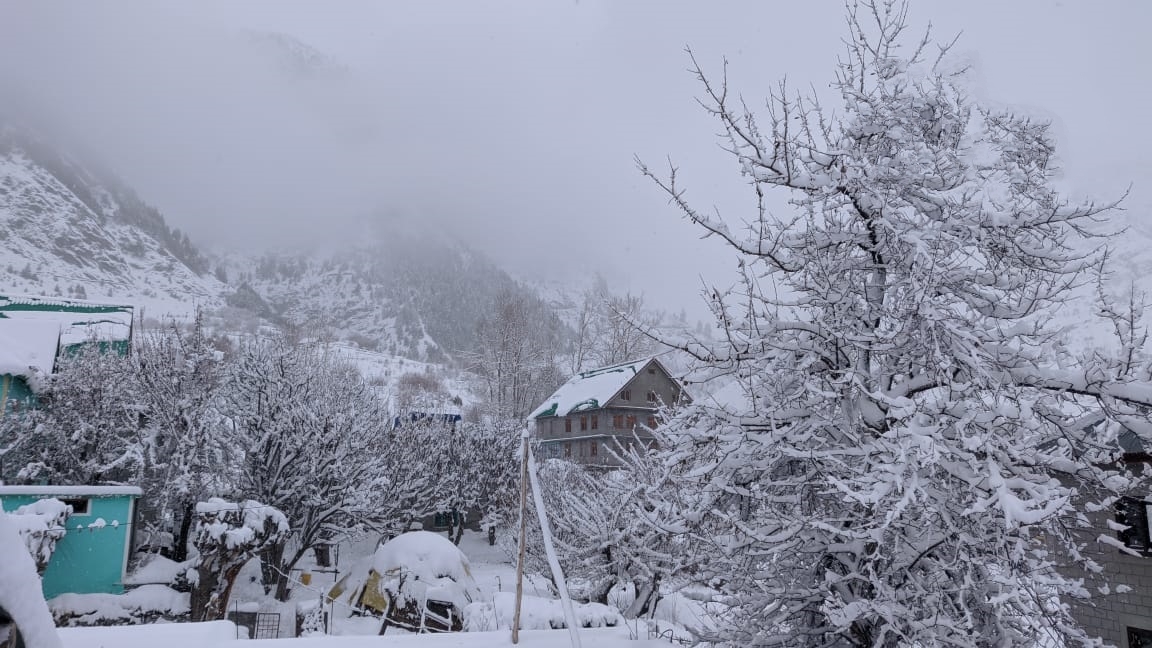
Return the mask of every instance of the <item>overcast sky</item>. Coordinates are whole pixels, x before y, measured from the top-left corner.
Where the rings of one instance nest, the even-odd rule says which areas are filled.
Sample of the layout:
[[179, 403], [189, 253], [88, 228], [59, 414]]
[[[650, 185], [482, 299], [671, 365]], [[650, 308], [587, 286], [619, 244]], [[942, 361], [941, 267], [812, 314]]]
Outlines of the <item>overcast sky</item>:
[[[826, 93], [844, 33], [841, 2], [721, 2], [525, 0], [518, 2], [301, 2], [289, 0], [65, 3], [0, 0], [0, 100], [31, 94], [35, 109], [96, 152], [173, 223], [207, 246], [296, 245], [356, 237], [366, 216], [425, 223], [468, 240], [520, 275], [570, 280], [599, 271], [617, 288], [643, 292], [661, 306], [698, 313], [699, 280], [729, 281], [735, 258], [681, 219], [635, 170], [634, 154], [658, 166], [668, 155], [679, 165], [692, 197], [737, 219], [753, 204], [734, 167], [716, 145], [717, 126], [694, 103], [698, 92], [683, 48], [690, 45], [705, 68], [718, 72], [722, 57], [729, 58], [732, 83], [749, 101], [759, 102], [779, 78]], [[1133, 184], [1130, 217], [1152, 205], [1152, 136], [1147, 121], [1152, 112], [1151, 2], [1033, 0], [912, 0], [910, 18], [919, 27], [931, 20], [942, 37], [964, 32], [956, 50], [975, 64], [975, 88], [984, 100], [1016, 106], [1055, 121], [1068, 189], [1079, 194], [1110, 196]], [[341, 70], [304, 77], [288, 68], [279, 48], [243, 35], [250, 31], [287, 33], [326, 54]]]

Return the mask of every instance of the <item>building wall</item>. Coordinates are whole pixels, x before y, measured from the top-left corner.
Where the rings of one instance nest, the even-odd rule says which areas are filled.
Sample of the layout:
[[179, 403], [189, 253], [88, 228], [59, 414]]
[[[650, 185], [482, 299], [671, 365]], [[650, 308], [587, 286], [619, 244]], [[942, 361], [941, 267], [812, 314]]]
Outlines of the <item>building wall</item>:
[[[1080, 541], [1085, 544], [1085, 553], [1104, 567], [1103, 573], [1098, 575], [1085, 574], [1085, 586], [1093, 594], [1090, 601], [1069, 600], [1074, 614], [1089, 634], [1102, 637], [1106, 642], [1121, 647], [1129, 646], [1127, 632], [1130, 627], [1152, 632], [1152, 557], [1131, 556], [1114, 547], [1099, 542], [1095, 539], [1102, 534], [1109, 534], [1116, 538], [1116, 532], [1109, 529], [1108, 522], [1115, 517], [1111, 511], [1085, 512], [1091, 523], [1090, 528], [1078, 531]], [[1127, 586], [1130, 590], [1124, 593], [1116, 593], [1117, 585]], [[1099, 591], [1106, 583], [1110, 594], [1104, 595]]]
[[[75, 513], [68, 518], [66, 534], [59, 542], [44, 574], [42, 583], [44, 596], [48, 599], [64, 593], [124, 593], [123, 583], [133, 522], [134, 498], [130, 496], [85, 497], [88, 501], [88, 513]], [[6, 512], [52, 495], [1, 495], [0, 500]], [[104, 526], [91, 526], [98, 520], [103, 520]], [[72, 497], [58, 497], [67, 501]]]
[[[628, 400], [623, 398], [624, 394], [619, 394], [604, 406], [606, 407], [625, 408], [634, 407], [648, 408], [676, 404], [681, 391], [678, 385], [653, 363], [643, 369], [631, 380], [625, 390], [630, 392]], [[656, 402], [648, 400], [647, 396], [650, 391], [655, 393], [657, 397]]]
[[[582, 412], [562, 417], [547, 417], [536, 421], [536, 439], [541, 442], [540, 455], [545, 458], [564, 458], [587, 465], [611, 466], [620, 464], [612, 452], [628, 448], [639, 442], [651, 447], [656, 444], [650, 430], [659, 425], [656, 407], [632, 408], [608, 408]], [[567, 431], [566, 421], [570, 421], [571, 431]], [[597, 423], [593, 429], [593, 419]]]
[[677, 403], [681, 396], [681, 387], [662, 370], [651, 364], [644, 368], [613, 398], [603, 408], [578, 412], [569, 415], [544, 417], [535, 419], [535, 439], [540, 442], [540, 458], [562, 458], [586, 465], [610, 467], [620, 463], [612, 454], [639, 442], [651, 448], [656, 444], [650, 430], [659, 425], [657, 414], [660, 407]]
[[10, 410], [32, 407], [36, 405], [36, 397], [29, 387], [27, 381], [21, 376], [16, 376], [9, 374], [1, 374], [0, 379], [0, 417]]

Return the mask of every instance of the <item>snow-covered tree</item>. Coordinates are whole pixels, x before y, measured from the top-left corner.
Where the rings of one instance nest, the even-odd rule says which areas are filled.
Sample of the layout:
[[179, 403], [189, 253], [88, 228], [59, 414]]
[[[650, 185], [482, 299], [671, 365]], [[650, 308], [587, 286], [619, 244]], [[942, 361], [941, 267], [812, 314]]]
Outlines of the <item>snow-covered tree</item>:
[[130, 358], [101, 351], [94, 343], [59, 359], [56, 373], [46, 379], [42, 395], [43, 407], [4, 417], [5, 438], [10, 441], [4, 455], [5, 478], [17, 481], [37, 481], [64, 484], [93, 484], [126, 480], [136, 473], [140, 460], [137, 443], [138, 416], [132, 401], [133, 372]]
[[[478, 511], [489, 525], [504, 517], [507, 511], [517, 501], [519, 490], [519, 425], [495, 422], [475, 423], [463, 422], [441, 434], [441, 451], [433, 452], [424, 467], [427, 472], [438, 477], [430, 493], [434, 508], [430, 512], [453, 511], [463, 513]], [[465, 527], [453, 520], [454, 527], [450, 531], [450, 537], [454, 543], [459, 544]]]
[[240, 468], [232, 488], [242, 496], [257, 499], [283, 512], [291, 522], [292, 542], [261, 555], [266, 585], [276, 582], [278, 599], [287, 596], [287, 573], [308, 550], [357, 529], [382, 527], [391, 521], [389, 508], [381, 503], [388, 498], [389, 474], [384, 463], [390, 457], [410, 459], [388, 442], [384, 432], [390, 424], [382, 404], [355, 367], [330, 356], [321, 349], [294, 344], [281, 338], [249, 341], [241, 346], [230, 376], [224, 411], [234, 423], [233, 448], [240, 453]]
[[254, 557], [284, 543], [290, 533], [288, 521], [282, 513], [273, 507], [251, 500], [235, 503], [216, 498], [195, 504], [197, 520], [194, 542], [198, 554], [188, 575], [193, 583], [191, 598], [192, 621], [206, 621], [223, 619], [232, 587], [241, 568]]
[[569, 364], [573, 373], [585, 370], [629, 361], [654, 354], [660, 347], [654, 339], [654, 333], [658, 330], [662, 318], [660, 314], [649, 309], [645, 305], [643, 297], [629, 293], [621, 295], [611, 293], [606, 281], [599, 277], [594, 286], [583, 293], [573, 324], [575, 332], [572, 340]]
[[532, 299], [521, 291], [509, 289], [500, 293], [490, 310], [481, 317], [476, 332], [476, 351], [465, 354], [469, 369], [481, 377], [491, 416], [503, 420], [521, 420], [545, 397], [562, 382], [556, 363], [561, 337], [555, 316], [546, 310], [541, 302]]
[[220, 411], [223, 378], [226, 370], [226, 358], [213, 344], [203, 326], [202, 316], [198, 313], [192, 326], [187, 332], [175, 324], [141, 332], [133, 356], [134, 378], [131, 388], [140, 421], [139, 452], [139, 475], [133, 482], [143, 488], [148, 495], [141, 503], [141, 521], [150, 533], [172, 534], [171, 548], [174, 560], [185, 561], [195, 502], [225, 493], [235, 471], [228, 445], [226, 422]]
[[[723, 332], [719, 343], [688, 342], [682, 345], [703, 366], [738, 381], [745, 401], [721, 408], [703, 400], [675, 417], [662, 432], [668, 491], [698, 493], [697, 500], [673, 501], [650, 489], [651, 503], [703, 550], [699, 574], [729, 594], [730, 623], [720, 637], [741, 645], [816, 646], [1024, 646], [1046, 637], [1089, 643], [1065, 604], [1068, 597], [1090, 596], [1077, 576], [1100, 567], [1082, 554], [1072, 528], [1086, 522], [1081, 507], [1107, 507], [1134, 482], [1108, 459], [1117, 426], [1083, 427], [1083, 415], [1107, 403], [1146, 402], [1152, 391], [1120, 373], [1076, 368], [1048, 319], [1100, 262], [1089, 229], [1112, 205], [1074, 204], [1054, 192], [1055, 147], [1047, 122], [976, 104], [964, 88], [965, 71], [949, 67], [948, 47], [936, 49], [929, 38], [907, 40], [904, 4], [876, 1], [849, 6], [847, 46], [832, 87], [841, 97], [835, 112], [780, 85], [768, 102], [767, 122], [697, 66], [706, 108], [724, 127], [723, 143], [752, 187], [753, 207], [741, 226], [689, 202], [676, 174], [640, 168], [663, 189], [683, 215], [738, 253], [743, 271], [737, 288], [712, 294], [710, 304]], [[788, 213], [769, 210], [769, 194], [790, 197]]]
[[[582, 583], [584, 590], [573, 594], [597, 603], [623, 603], [621, 612], [628, 618], [635, 618], [654, 610], [662, 585], [690, 570], [695, 563], [688, 540], [664, 525], [664, 510], [655, 508], [647, 496], [649, 488], [664, 487], [661, 497], [667, 500], [679, 499], [670, 489], [677, 485], [666, 482], [664, 467], [655, 455], [644, 452], [626, 452], [620, 447], [618, 452], [626, 464], [622, 470], [592, 472], [580, 465], [557, 459], [544, 461], [538, 468], [544, 505], [551, 524], [556, 551], [569, 583]], [[539, 541], [529, 542], [529, 552], [536, 568], [546, 572], [546, 560]], [[609, 601], [613, 589], [622, 599]]]

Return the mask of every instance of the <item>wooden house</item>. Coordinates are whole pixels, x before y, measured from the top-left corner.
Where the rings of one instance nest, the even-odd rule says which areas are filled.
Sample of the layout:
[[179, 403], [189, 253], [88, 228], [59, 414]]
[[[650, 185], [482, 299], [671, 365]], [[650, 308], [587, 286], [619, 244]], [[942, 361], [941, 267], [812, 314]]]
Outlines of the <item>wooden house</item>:
[[621, 449], [626, 450], [637, 444], [649, 447], [655, 443], [651, 431], [659, 427], [661, 407], [679, 405], [690, 400], [683, 388], [658, 359], [650, 358], [580, 372], [572, 377], [528, 416], [534, 423], [534, 438], [541, 446], [541, 458], [564, 458], [583, 465], [609, 467], [620, 464], [611, 450]]

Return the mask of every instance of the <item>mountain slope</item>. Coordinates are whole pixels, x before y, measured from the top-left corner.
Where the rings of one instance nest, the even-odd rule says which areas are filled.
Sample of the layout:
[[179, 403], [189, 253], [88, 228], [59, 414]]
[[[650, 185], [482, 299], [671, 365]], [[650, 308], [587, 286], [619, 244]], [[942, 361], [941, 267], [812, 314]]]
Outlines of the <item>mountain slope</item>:
[[209, 306], [218, 304], [222, 287], [216, 279], [205, 274], [206, 261], [182, 233], [167, 226], [161, 215], [111, 175], [63, 154], [36, 135], [10, 125], [0, 124], [0, 282], [8, 292], [59, 295], [136, 302], [184, 312], [194, 301]]
[[[475, 350], [476, 332], [481, 318], [492, 313], [501, 295], [516, 294], [541, 303], [541, 299], [490, 261], [466, 247], [426, 235], [392, 231], [352, 248], [332, 252], [268, 253], [254, 259], [231, 257], [226, 270], [237, 290], [231, 301], [260, 299], [282, 320], [314, 333], [321, 331], [364, 348], [426, 361], [442, 362], [462, 351]], [[551, 325], [561, 329], [564, 325], [553, 315]]]

